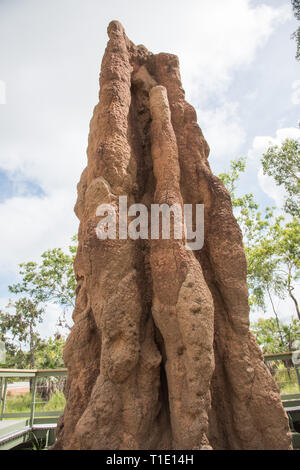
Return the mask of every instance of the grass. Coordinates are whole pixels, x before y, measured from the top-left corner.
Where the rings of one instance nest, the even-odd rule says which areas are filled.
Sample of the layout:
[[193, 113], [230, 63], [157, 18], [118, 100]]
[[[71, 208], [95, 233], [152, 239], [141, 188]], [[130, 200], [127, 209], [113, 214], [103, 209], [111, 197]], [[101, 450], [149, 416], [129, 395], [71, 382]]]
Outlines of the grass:
[[[299, 393], [299, 386], [297, 380], [296, 370], [291, 368], [289, 374], [283, 363], [281, 363], [274, 374], [274, 378], [280, 389], [282, 395]], [[28, 394], [7, 397], [5, 413], [16, 413], [29, 412], [31, 405], [31, 393], [26, 393]], [[60, 411], [64, 409], [66, 401], [63, 392], [58, 391], [53, 394], [48, 402], [38, 403], [42, 401], [37, 393], [36, 399], [37, 403], [35, 409], [37, 411]]]
[[292, 368], [290, 369], [289, 374], [287, 368], [285, 367], [283, 363], [281, 363], [278, 368], [274, 375], [274, 378], [278, 385], [280, 389], [280, 391], [282, 395], [299, 393], [299, 387], [297, 379], [296, 370]]
[[[27, 393], [27, 394], [16, 396], [7, 397], [5, 413], [14, 413], [29, 412], [31, 405], [31, 393]], [[41, 403], [37, 403], [35, 407], [35, 411], [59, 411], [64, 409], [66, 401], [63, 393], [58, 391], [53, 394], [48, 402]], [[37, 394], [36, 399], [37, 402], [41, 402], [40, 398]]]
[[297, 394], [300, 393], [299, 388], [296, 384], [286, 384], [280, 388], [280, 391], [281, 395]]
[[65, 406], [66, 402], [65, 397], [63, 393], [59, 391], [58, 391], [54, 393], [50, 399], [40, 410], [49, 411], [63, 410]]

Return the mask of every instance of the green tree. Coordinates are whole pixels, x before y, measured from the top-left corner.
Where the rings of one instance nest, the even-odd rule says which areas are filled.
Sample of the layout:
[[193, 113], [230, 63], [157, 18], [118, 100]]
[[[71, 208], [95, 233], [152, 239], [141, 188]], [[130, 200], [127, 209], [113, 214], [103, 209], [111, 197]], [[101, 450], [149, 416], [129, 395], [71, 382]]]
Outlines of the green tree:
[[[1, 327], [0, 332], [0, 337], [3, 342], [5, 346], [6, 353], [5, 362], [0, 362], [0, 367], [7, 368], [11, 368], [24, 369], [29, 368], [29, 354], [27, 351], [23, 351], [22, 347], [18, 344], [14, 344], [11, 338], [4, 334]], [[1, 321], [2, 315], [0, 311], [0, 323]]]
[[[77, 248], [77, 238], [73, 236], [72, 240], [73, 244], [69, 246], [69, 252], [65, 253], [61, 248], [56, 248], [48, 250], [41, 255], [42, 263], [30, 262], [20, 264], [20, 273], [21, 281], [9, 287], [10, 293], [24, 295], [37, 302], [42, 304], [53, 303], [60, 305], [65, 309], [69, 307], [74, 308], [75, 304], [75, 294], [76, 282], [73, 268], [73, 264]], [[65, 310], [60, 319], [60, 325], [70, 328], [65, 319]]]
[[[11, 301], [6, 312], [0, 311], [0, 339], [5, 343], [7, 354], [5, 366], [23, 368], [35, 366], [38, 354], [39, 367], [42, 357], [49, 366], [59, 362], [62, 366], [62, 345], [63, 341], [58, 338], [45, 342], [40, 337], [37, 330], [38, 325], [43, 321], [46, 305], [50, 303], [55, 303], [63, 307], [63, 312], [59, 320], [59, 326], [69, 327], [65, 318], [66, 308], [74, 307], [76, 286], [73, 268], [73, 263], [77, 247], [77, 237], [73, 237], [69, 252], [65, 254], [61, 248], [49, 250], [42, 254], [40, 263], [28, 262], [20, 265], [20, 282], [8, 287], [10, 292], [18, 297], [15, 301]], [[51, 359], [54, 353], [55, 357]]]
[[270, 225], [260, 231], [262, 238], [255, 243], [245, 247], [245, 251], [247, 260], [248, 272], [248, 284], [250, 295], [250, 305], [255, 309], [266, 310], [266, 300], [269, 300], [274, 314], [279, 332], [280, 332], [280, 326], [279, 315], [275, 307], [274, 296], [282, 298], [284, 297], [284, 285], [282, 277], [278, 272], [278, 259], [274, 257], [275, 250], [272, 242], [268, 236], [268, 232], [270, 232]]
[[274, 178], [277, 185], [284, 187], [287, 193], [284, 207], [285, 211], [293, 216], [300, 217], [300, 142], [296, 140], [286, 139], [281, 146], [271, 146], [262, 158], [262, 164], [264, 173]]
[[44, 309], [40, 307], [38, 303], [28, 298], [23, 297], [14, 302], [10, 302], [9, 307], [13, 308], [13, 312], [0, 312], [1, 329], [1, 333], [5, 343], [8, 345], [14, 345], [19, 344], [19, 350], [22, 351], [22, 347], [29, 348], [29, 364], [31, 368], [35, 368], [36, 351], [41, 341], [40, 335], [38, 334], [37, 327], [43, 321]]
[[284, 291], [291, 299], [295, 308], [295, 310], [299, 320], [300, 320], [300, 311], [298, 302], [294, 293], [296, 285], [300, 278], [300, 224], [299, 219], [293, 217], [293, 220], [282, 226], [278, 219], [271, 230], [271, 235], [273, 238], [273, 243], [275, 250], [274, 258], [277, 259], [277, 270], [283, 280], [284, 287]]
[[[56, 333], [53, 338], [41, 341], [36, 352], [36, 367], [39, 369], [53, 369], [64, 368], [63, 354], [63, 350], [65, 343], [65, 339], [58, 333]], [[40, 396], [43, 400], [49, 401], [52, 395], [57, 392], [63, 392], [65, 384], [65, 377], [44, 377], [39, 379], [37, 389]]]
[[63, 354], [63, 350], [65, 343], [65, 338], [58, 333], [56, 333], [54, 337], [51, 337], [47, 340], [43, 340], [39, 345], [38, 349], [36, 353], [36, 364], [37, 368], [42, 369], [51, 369], [62, 368], [64, 367]]
[[248, 271], [249, 302], [252, 309], [266, 311], [266, 300], [270, 302], [275, 319], [274, 319], [278, 334], [283, 344], [284, 332], [275, 303], [275, 297], [285, 298], [288, 294], [293, 301], [299, 318], [299, 312], [298, 304], [294, 294], [295, 285], [299, 277], [299, 222], [295, 217], [292, 222], [287, 223], [282, 216], [274, 217], [274, 208], [267, 208], [261, 211], [252, 194], [246, 194], [241, 197], [236, 196], [237, 186], [241, 173], [245, 171], [245, 159], [239, 159], [231, 163], [229, 172], [220, 175], [231, 195], [234, 212], [242, 230]]
[[266, 291], [270, 297], [272, 292], [280, 293], [280, 284], [279, 279], [275, 279], [274, 274], [274, 262], [271, 258], [271, 248], [268, 242], [270, 238], [270, 228], [272, 219], [274, 218], [273, 209], [267, 207], [264, 212], [260, 211], [252, 193], [249, 193], [239, 197], [236, 194], [238, 182], [242, 173], [246, 169], [245, 159], [240, 159], [231, 162], [229, 172], [219, 175], [230, 193], [234, 212], [243, 233], [243, 238], [248, 270], [248, 283], [250, 295], [250, 303], [253, 308], [265, 309], [265, 303]]
[[266, 208], [263, 214], [260, 210], [257, 202], [256, 202], [252, 193], [247, 193], [242, 196], [237, 196], [237, 187], [242, 173], [244, 173], [246, 168], [246, 158], [241, 158], [230, 162], [230, 168], [228, 172], [222, 173], [219, 176], [230, 193], [234, 213], [241, 228], [243, 233], [244, 244], [247, 246], [255, 245], [261, 238], [261, 232], [267, 229], [273, 216], [273, 208]]
[[274, 354], [280, 352], [293, 351], [293, 344], [300, 338], [300, 322], [296, 319], [294, 319], [287, 325], [280, 322], [280, 330], [281, 334], [279, 334], [278, 328], [275, 319], [271, 318], [263, 319], [261, 317], [258, 321], [252, 324], [251, 329], [255, 336], [264, 354]]
[[[300, 27], [298, 27], [298, 29], [293, 33], [292, 37], [296, 40], [297, 46], [296, 59], [299, 60], [300, 60]], [[292, 0], [292, 5], [295, 17], [300, 21], [300, 0]]]
[[[30, 298], [34, 298], [40, 302], [53, 302], [63, 306], [75, 307], [75, 291], [76, 283], [73, 268], [73, 264], [77, 246], [74, 244], [69, 247], [69, 253], [64, 253], [61, 248], [56, 248], [48, 250], [41, 255], [42, 261], [40, 264], [33, 262], [29, 262], [20, 264], [20, 271], [19, 273], [22, 278], [21, 282], [8, 287], [10, 292], [16, 294], [27, 294]], [[75, 237], [71, 240], [75, 241]]]

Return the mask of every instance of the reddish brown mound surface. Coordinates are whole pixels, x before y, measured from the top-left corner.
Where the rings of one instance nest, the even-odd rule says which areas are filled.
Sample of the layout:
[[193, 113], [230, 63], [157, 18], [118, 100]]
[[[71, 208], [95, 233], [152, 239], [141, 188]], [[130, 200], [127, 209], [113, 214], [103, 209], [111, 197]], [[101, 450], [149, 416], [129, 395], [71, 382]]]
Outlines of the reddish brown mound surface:
[[[233, 215], [230, 197], [220, 180], [212, 174], [208, 162], [209, 148], [198, 125], [193, 107], [186, 102], [180, 79], [179, 64], [176, 56], [168, 54], [153, 55], [143, 46], [135, 46], [126, 36], [121, 23], [113, 22], [108, 27], [109, 40], [102, 64], [100, 80], [100, 98], [91, 120], [88, 149], [88, 163], [78, 186], [78, 199], [75, 210], [80, 220], [79, 245], [75, 263], [77, 282], [77, 297], [73, 327], [65, 348], [65, 361], [68, 368], [67, 405], [58, 427], [55, 449], [288, 449], [291, 445], [288, 419], [282, 406], [278, 389], [264, 364], [259, 348], [249, 330], [249, 313], [246, 268], [241, 232]], [[119, 195], [127, 195], [129, 205], [138, 201], [149, 207], [151, 203], [205, 204], [205, 244], [201, 251], [187, 251], [182, 240], [99, 240], [94, 229], [99, 221], [95, 210], [100, 203], [117, 204]]]

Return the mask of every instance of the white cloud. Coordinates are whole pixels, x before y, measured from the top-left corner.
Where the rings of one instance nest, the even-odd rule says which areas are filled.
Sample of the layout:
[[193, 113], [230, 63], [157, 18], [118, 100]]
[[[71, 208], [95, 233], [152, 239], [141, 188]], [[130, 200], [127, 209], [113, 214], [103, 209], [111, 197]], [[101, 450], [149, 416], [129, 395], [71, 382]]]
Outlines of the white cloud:
[[266, 194], [272, 199], [274, 200], [277, 207], [279, 208], [283, 207], [286, 194], [285, 190], [281, 187], [277, 185], [276, 184], [273, 178], [267, 175], [264, 175], [262, 167], [261, 167], [258, 172], [257, 176], [259, 185], [260, 187], [264, 192]]
[[6, 85], [4, 81], [2, 80], [0, 80], [0, 104], [6, 104]]
[[250, 91], [245, 95], [245, 99], [249, 101], [253, 101], [257, 99], [257, 94], [258, 96], [257, 90], [253, 90], [255, 91]]
[[238, 103], [223, 102], [223, 104], [213, 109], [197, 109], [197, 116], [206, 140], [210, 143], [212, 158], [215, 160], [225, 156], [238, 153], [245, 140], [245, 131], [241, 125], [238, 113]]
[[[69, 332], [69, 330], [60, 326], [58, 328], [58, 319], [62, 316], [63, 310], [59, 305], [53, 304], [47, 304], [43, 323], [39, 326], [38, 330], [42, 338], [53, 336], [59, 330], [63, 335], [67, 335]], [[66, 320], [69, 326], [73, 326], [72, 313], [69, 308], [66, 314]]]
[[[187, 3], [173, 0], [153, 0], [149, 2], [137, 0], [108, 2], [72, 0], [45, 2], [31, 0], [14, 8], [3, 1], [0, 6], [0, 35], [1, 75], [7, 85], [7, 104], [0, 109], [0, 169], [8, 172], [12, 177], [32, 181], [41, 187], [44, 197], [13, 197], [0, 204], [1, 231], [0, 236], [0, 274], [16, 272], [18, 262], [36, 260], [44, 249], [56, 246], [67, 246], [70, 237], [77, 231], [78, 223], [73, 213], [77, 183], [86, 161], [85, 154], [89, 121], [97, 99], [100, 62], [107, 41], [106, 30], [108, 22], [114, 18], [122, 22], [129, 37], [137, 44], [142, 42], [155, 53], [163, 51], [177, 54], [180, 59], [183, 82], [189, 101], [198, 104], [198, 118], [215, 158], [237, 154], [245, 138], [245, 132], [240, 122], [238, 104], [227, 101], [226, 93], [237, 71], [250, 65], [257, 53], [266, 43], [278, 25], [291, 17], [290, 6], [272, 7], [264, 5], [254, 6], [250, 0], [191, 0]], [[250, 93], [248, 100], [255, 99]]]
[[0, 297], [0, 310], [3, 309], [5, 309], [7, 306], [9, 302], [9, 298], [7, 297]]
[[[0, 150], [0, 168], [12, 172], [17, 172], [40, 185], [47, 195], [55, 190], [68, 187], [73, 191], [85, 161], [85, 149], [87, 140], [88, 124], [97, 94], [97, 71], [100, 65], [100, 56], [107, 40], [105, 31], [108, 21], [116, 16], [123, 22], [129, 36], [138, 43], [142, 40], [154, 53], [164, 50], [176, 53], [180, 56], [182, 75], [189, 94], [194, 93], [199, 104], [212, 93], [224, 91], [238, 68], [251, 63], [258, 49], [264, 45], [278, 24], [287, 20], [291, 15], [290, 8], [283, 6], [278, 8], [262, 5], [253, 7], [250, 0], [212, 0], [205, 2], [190, 0], [188, 9], [183, 2], [153, 0], [152, 5], [132, 0], [128, 10], [128, 2], [117, 0], [114, 4], [102, 5], [95, 1], [89, 0], [84, 7], [83, 2], [66, 0], [65, 3], [54, 1], [41, 8], [40, 2], [32, 1], [31, 6], [35, 20], [31, 28], [26, 6], [26, 21], [24, 25], [24, 11], [22, 7], [10, 10], [2, 31], [11, 37], [11, 29], [6, 29], [12, 25], [18, 33], [27, 27], [22, 44], [13, 35], [9, 54], [4, 50], [3, 61], [11, 74], [7, 76], [11, 95], [10, 108], [6, 107], [3, 130], [4, 134]], [[244, 138], [234, 104], [225, 105], [221, 102], [214, 111], [204, 108], [202, 115], [211, 143], [216, 134], [214, 130], [218, 125], [220, 130], [215, 147], [216, 155], [221, 153], [221, 141], [228, 148], [237, 149]], [[66, 35], [63, 19], [68, 16], [68, 30]], [[59, 9], [61, 21], [57, 21], [57, 7]], [[150, 21], [144, 22], [146, 16]]]
[[[276, 8], [265, 5], [252, 7], [249, 0], [216, 0], [207, 2], [198, 2], [190, 16], [191, 9], [186, 9], [186, 4], [182, 4], [186, 11], [180, 25], [187, 24], [183, 35], [177, 35], [177, 41], [174, 37], [174, 46], [178, 51], [183, 68], [182, 73], [184, 84], [187, 88], [189, 96], [197, 96], [202, 99], [202, 93], [214, 92], [223, 93], [227, 88], [233, 77], [233, 73], [238, 69], [249, 65], [254, 59], [258, 49], [264, 46], [278, 25], [288, 20], [291, 16], [290, 6], [286, 5]], [[188, 21], [184, 21], [185, 14], [189, 15]]]
[[[0, 219], [5, 230], [1, 231], [0, 238], [1, 246], [5, 247], [0, 256], [0, 271], [13, 270], [18, 262], [36, 257], [43, 249], [64, 243], [76, 231], [77, 223], [72, 211], [76, 196], [76, 184], [86, 161], [85, 152], [87, 140], [88, 124], [97, 95], [97, 71], [107, 38], [105, 31], [108, 21], [116, 16], [123, 22], [129, 36], [138, 43], [142, 40], [154, 52], [165, 50], [179, 54], [183, 78], [189, 92], [195, 91], [199, 102], [212, 93], [226, 90], [235, 70], [250, 63], [254, 58], [258, 48], [262, 47], [280, 22], [286, 21], [290, 14], [290, 9], [286, 7], [275, 8], [264, 5], [252, 7], [249, 0], [213, 0], [206, 2], [191, 0], [189, 9], [184, 3], [154, 0], [152, 5], [134, 1], [130, 10], [124, 1], [117, 1], [115, 5], [100, 6], [98, 2], [89, 0], [87, 9], [82, 3], [73, 0], [65, 4], [58, 3], [61, 18], [68, 17], [68, 36], [63, 22], [57, 22], [57, 8], [49, 4], [41, 9], [39, 2], [31, 2], [35, 19], [41, 18], [30, 27], [31, 21], [28, 16], [24, 25], [24, 8], [13, 9], [8, 12], [7, 22], [3, 24], [2, 34], [12, 36], [8, 24], [13, 25], [18, 35], [26, 26], [22, 43], [17, 40], [17, 35], [12, 37], [9, 54], [4, 50], [3, 61], [7, 70], [7, 81], [10, 92], [9, 104], [2, 108], [4, 112], [0, 153], [0, 169], [7, 171], [14, 179], [29, 180], [39, 185], [44, 193], [44, 197], [13, 198], [0, 205]], [[211, 146], [214, 157], [237, 153], [245, 139], [245, 133], [239, 120], [237, 104], [221, 99], [214, 109], [202, 106], [198, 111], [199, 121]], [[148, 16], [152, 21], [142, 21]]]
[[254, 138], [252, 146], [248, 153], [248, 156], [251, 162], [251, 163], [255, 163], [259, 165], [261, 155], [271, 146], [277, 145], [281, 145], [286, 138], [293, 139], [300, 139], [300, 129], [293, 127], [288, 128], [282, 128], [277, 130], [275, 137], [269, 136], [257, 136]]
[[0, 232], [0, 245], [2, 246], [0, 268], [0, 274], [3, 275], [17, 272], [17, 267], [19, 263], [38, 259], [42, 252], [51, 247], [67, 247], [71, 236], [77, 232], [77, 221], [73, 213], [72, 208], [74, 201], [74, 197], [73, 193], [69, 191], [59, 190], [49, 196], [41, 198], [35, 197], [15, 197], [7, 200], [0, 205], [0, 219], [2, 222], [2, 229]]
[[47, 193], [62, 189], [68, 189], [74, 193], [74, 189], [86, 162], [85, 150], [87, 139], [87, 135], [82, 132], [69, 130], [66, 125], [65, 131], [55, 135], [54, 140], [48, 139], [46, 146], [43, 141], [43, 136], [37, 136], [32, 132], [26, 139], [19, 142], [8, 142], [2, 146], [2, 150], [0, 154], [0, 168], [9, 173], [13, 178], [17, 172], [18, 177], [35, 182]]
[[286, 193], [283, 188], [276, 185], [272, 177], [263, 174], [263, 171], [260, 162], [262, 156], [270, 146], [278, 145], [279, 147], [287, 138], [294, 139], [300, 139], [300, 129], [296, 128], [283, 128], [277, 130], [275, 137], [267, 136], [257, 136], [254, 138], [252, 146], [248, 153], [249, 163], [257, 168], [257, 177], [260, 188], [272, 199], [274, 200], [278, 208], [282, 207]]
[[292, 104], [296, 105], [300, 104], [300, 80], [297, 80], [293, 82], [292, 87], [293, 91], [292, 96], [291, 98]]

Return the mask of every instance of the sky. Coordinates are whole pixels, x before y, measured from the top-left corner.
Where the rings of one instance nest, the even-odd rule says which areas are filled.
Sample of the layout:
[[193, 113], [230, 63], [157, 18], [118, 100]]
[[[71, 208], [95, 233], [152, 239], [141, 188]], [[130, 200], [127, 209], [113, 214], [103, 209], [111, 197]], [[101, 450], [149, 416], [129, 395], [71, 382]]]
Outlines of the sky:
[[[0, 308], [6, 306], [9, 296], [7, 285], [16, 281], [19, 263], [39, 259], [40, 254], [48, 248], [67, 247], [72, 236], [78, 231], [78, 221], [73, 211], [76, 198], [76, 185], [86, 164], [86, 152], [89, 122], [98, 99], [99, 86], [98, 81], [101, 61], [107, 41], [106, 28], [111, 19], [121, 21], [130, 39], [137, 44], [143, 44], [154, 53], [169, 52], [179, 56], [183, 85], [188, 100], [197, 110], [198, 122], [211, 148], [210, 163], [215, 174], [228, 170], [231, 159], [243, 156], [247, 157], [247, 173], [241, 180], [242, 191], [253, 192], [260, 205], [282, 205], [283, 194], [270, 178], [263, 175], [260, 165], [260, 157], [270, 144], [279, 144], [287, 137], [300, 138], [299, 121], [300, 87], [299, 62], [295, 61], [296, 44], [290, 37], [298, 25], [292, 13], [290, 0], [163, 0], [84, 0], [0, 0], [0, 289]], [[41, 332], [49, 336], [55, 332], [58, 307], [50, 306]], [[291, 315], [292, 305], [288, 302], [279, 302], [279, 307], [283, 320]]]

